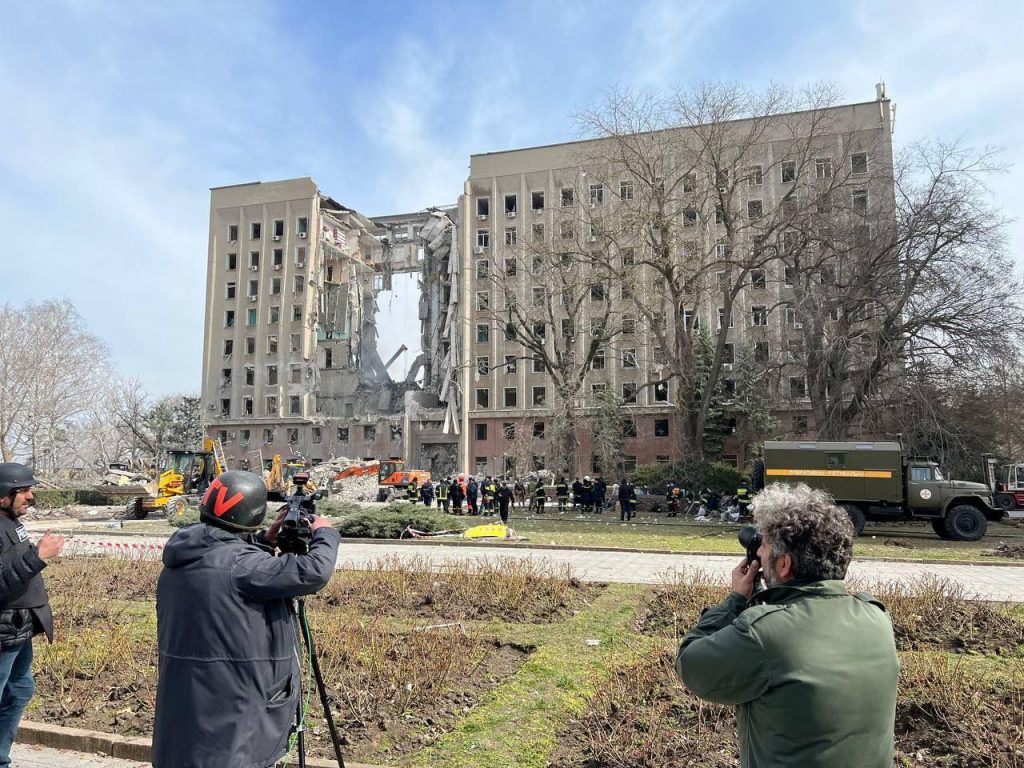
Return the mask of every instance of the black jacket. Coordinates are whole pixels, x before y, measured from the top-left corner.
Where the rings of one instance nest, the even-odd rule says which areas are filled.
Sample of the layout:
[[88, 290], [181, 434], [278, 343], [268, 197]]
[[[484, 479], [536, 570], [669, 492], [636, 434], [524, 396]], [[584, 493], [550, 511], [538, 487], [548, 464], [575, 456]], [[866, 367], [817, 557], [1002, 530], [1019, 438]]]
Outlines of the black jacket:
[[44, 631], [49, 641], [53, 642], [53, 618], [41, 573], [47, 564], [39, 556], [36, 546], [29, 542], [27, 531], [23, 524], [0, 512], [0, 649], [7, 650], [29, 641], [36, 634]]
[[290, 610], [290, 598], [314, 593], [326, 585], [335, 567], [340, 534], [331, 527], [315, 531], [307, 556], [288, 554], [278, 556], [227, 531], [201, 523], [178, 530], [167, 543], [163, 556], [164, 567], [157, 586], [159, 672], [152, 754], [153, 768], [268, 768], [284, 755], [299, 693], [299, 667], [295, 652], [299, 641]]

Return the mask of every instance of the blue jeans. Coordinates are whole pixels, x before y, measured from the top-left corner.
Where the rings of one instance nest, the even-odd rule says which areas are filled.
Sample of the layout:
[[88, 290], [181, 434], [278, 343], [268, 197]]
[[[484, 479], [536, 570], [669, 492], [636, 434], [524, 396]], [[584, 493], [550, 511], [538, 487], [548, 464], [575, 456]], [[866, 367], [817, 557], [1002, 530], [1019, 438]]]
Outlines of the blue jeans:
[[10, 767], [10, 752], [23, 711], [34, 694], [34, 682], [31, 669], [33, 654], [33, 641], [29, 640], [22, 645], [8, 650], [0, 651], [0, 701], [0, 768]]

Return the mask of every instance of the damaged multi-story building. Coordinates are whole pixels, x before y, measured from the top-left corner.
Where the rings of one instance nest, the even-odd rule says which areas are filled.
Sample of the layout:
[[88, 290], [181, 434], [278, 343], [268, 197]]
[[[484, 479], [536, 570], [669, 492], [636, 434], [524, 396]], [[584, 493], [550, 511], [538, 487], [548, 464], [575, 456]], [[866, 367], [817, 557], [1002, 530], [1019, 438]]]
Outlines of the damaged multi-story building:
[[[258, 468], [277, 454], [317, 462], [339, 456], [362, 459], [398, 456], [438, 472], [454, 471], [458, 447], [460, 399], [452, 385], [459, 363], [461, 328], [453, 309], [459, 293], [451, 289], [457, 257], [452, 208], [372, 220], [322, 193], [311, 178], [213, 188], [211, 199], [202, 400], [208, 433], [221, 441], [231, 466]], [[401, 358], [408, 362], [403, 371], [395, 366]]]
[[[211, 199], [202, 399], [209, 435], [220, 438], [232, 466], [254, 467], [276, 454], [317, 462], [343, 456], [352, 459], [403, 458], [411, 465], [443, 475], [457, 470], [495, 475], [542, 466], [556, 412], [551, 375], [498, 318], [514, 292], [522, 303], [554, 305], [544, 332], [564, 336], [591, 326], [602, 307], [615, 306], [623, 328], [585, 371], [575, 475], [595, 470], [590, 393], [609, 392], [618, 397], [624, 425], [623, 468], [681, 458], [677, 380], [657, 384], [663, 366], [648, 332], [625, 322], [636, 312], [622, 286], [591, 293], [579, 317], [569, 318], [539, 283], [526, 243], [556, 252], [567, 233], [589, 232], [580, 247], [595, 248], [597, 216], [613, 217], [633, 196], [635, 181], [609, 165], [603, 177], [587, 176], [586, 156], [600, 145], [587, 141], [472, 155], [469, 176], [455, 206], [369, 218], [323, 194], [310, 178], [213, 188]], [[800, 437], [813, 433], [804, 378], [793, 364], [799, 326], [788, 306], [793, 291], [781, 260], [751, 272], [729, 315], [711, 297], [671, 321], [718, 330], [727, 321], [728, 352], [745, 346], [778, 361], [782, 384], [772, 408], [785, 436]], [[854, 212], [892, 203], [891, 113], [882, 86], [875, 101], [828, 108], [829, 129], [816, 139], [798, 173], [825, 184], [845, 167], [847, 182], [840, 189]], [[747, 149], [754, 162], [736, 188], [734, 204], [748, 222], [766, 211], [785, 211], [796, 195], [797, 164], [784, 159], [796, 134], [779, 129]], [[680, 210], [709, 248], [721, 248], [720, 210]], [[622, 241], [606, 254], [624, 268], [631, 247]], [[743, 444], [727, 441], [724, 459], [743, 463]], [[694, 184], [713, 191], [722, 181], [707, 173]], [[724, 369], [726, 391], [733, 385], [731, 356]]]

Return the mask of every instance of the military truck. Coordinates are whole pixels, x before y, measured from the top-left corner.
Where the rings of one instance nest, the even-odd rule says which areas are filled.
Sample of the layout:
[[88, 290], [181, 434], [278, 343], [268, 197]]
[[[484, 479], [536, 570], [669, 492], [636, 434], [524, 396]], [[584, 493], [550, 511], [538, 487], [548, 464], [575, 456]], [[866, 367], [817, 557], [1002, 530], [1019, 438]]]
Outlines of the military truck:
[[771, 482], [799, 482], [828, 491], [848, 513], [859, 536], [867, 520], [920, 519], [929, 520], [933, 529], [941, 538], [963, 541], [977, 541], [985, 535], [988, 522], [1000, 519], [1005, 511], [993, 504], [992, 489], [983, 484], [945, 479], [938, 465], [930, 460], [906, 458], [898, 442], [832, 442], [771, 441], [764, 443], [763, 458], [756, 463], [752, 472], [752, 485], [756, 491]]

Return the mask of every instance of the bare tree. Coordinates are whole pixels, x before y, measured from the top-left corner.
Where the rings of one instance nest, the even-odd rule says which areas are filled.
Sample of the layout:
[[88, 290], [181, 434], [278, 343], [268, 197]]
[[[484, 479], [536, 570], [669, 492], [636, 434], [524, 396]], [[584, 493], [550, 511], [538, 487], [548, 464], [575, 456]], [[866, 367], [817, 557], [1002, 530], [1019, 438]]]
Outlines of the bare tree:
[[20, 310], [8, 303], [0, 307], [0, 454], [5, 462], [20, 457], [29, 457], [43, 469], [61, 463], [69, 428], [75, 418], [84, 412], [110, 376], [109, 353], [104, 343], [88, 331], [83, 320], [69, 300], [28, 303]]

